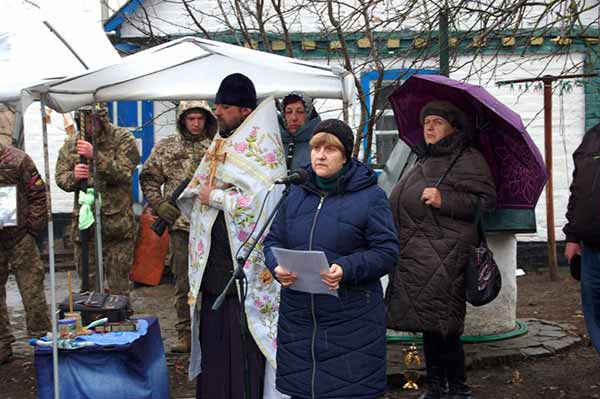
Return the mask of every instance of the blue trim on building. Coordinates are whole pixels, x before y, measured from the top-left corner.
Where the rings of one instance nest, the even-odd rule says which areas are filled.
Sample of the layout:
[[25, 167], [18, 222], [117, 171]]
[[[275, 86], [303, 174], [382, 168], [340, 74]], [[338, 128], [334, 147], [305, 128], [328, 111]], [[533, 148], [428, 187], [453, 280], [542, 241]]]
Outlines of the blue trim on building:
[[[392, 69], [384, 71], [383, 80], [390, 81], [394, 81], [400, 79], [405, 80], [414, 74], [438, 74], [440, 70], [434, 69], [411, 69], [402, 68], [400, 69]], [[365, 101], [367, 105], [367, 119], [370, 117], [372, 104], [371, 103], [370, 83], [377, 80], [379, 76], [379, 71], [372, 71], [361, 74], [361, 85], [364, 93], [366, 93], [365, 97]], [[366, 138], [368, 127], [365, 123], [362, 134], [362, 139], [363, 151], [366, 151], [367, 143]], [[373, 154], [369, 154], [369, 162], [370, 162]]]
[[120, 36], [120, 28], [123, 22], [126, 20], [126, 16], [132, 15], [136, 11], [138, 7], [144, 3], [144, 0], [131, 0], [126, 3], [117, 11], [112, 15], [104, 25], [105, 32], [117, 31], [117, 36]]
[[[138, 101], [121, 101], [117, 103], [117, 125], [121, 127], [136, 128], [132, 132], [135, 138], [141, 141], [141, 163], [143, 164], [149, 156], [152, 150], [154, 143], [154, 110], [152, 101], [141, 101], [141, 118], [138, 118]], [[133, 197], [135, 203], [143, 203], [143, 196], [139, 184], [139, 168], [134, 171], [133, 180]], [[109, 116], [113, 121], [113, 107], [109, 106]], [[141, 125], [138, 124], [138, 119], [141, 119]]]

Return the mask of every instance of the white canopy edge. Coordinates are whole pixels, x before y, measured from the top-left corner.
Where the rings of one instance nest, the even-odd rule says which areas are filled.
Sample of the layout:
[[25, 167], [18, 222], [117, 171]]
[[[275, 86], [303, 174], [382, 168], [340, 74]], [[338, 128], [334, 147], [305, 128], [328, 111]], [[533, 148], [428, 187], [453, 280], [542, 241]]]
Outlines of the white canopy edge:
[[258, 97], [283, 96], [292, 91], [301, 90], [314, 98], [339, 99], [349, 102], [353, 93], [354, 77], [343, 68], [322, 65], [215, 41], [191, 37], [186, 37], [159, 45], [124, 58], [114, 64], [57, 81], [31, 87], [26, 90], [36, 98], [45, 93], [48, 106], [62, 113], [71, 111], [95, 102], [130, 100], [174, 100], [197, 99], [213, 100], [223, 78], [232, 73], [243, 73], [253, 81]]

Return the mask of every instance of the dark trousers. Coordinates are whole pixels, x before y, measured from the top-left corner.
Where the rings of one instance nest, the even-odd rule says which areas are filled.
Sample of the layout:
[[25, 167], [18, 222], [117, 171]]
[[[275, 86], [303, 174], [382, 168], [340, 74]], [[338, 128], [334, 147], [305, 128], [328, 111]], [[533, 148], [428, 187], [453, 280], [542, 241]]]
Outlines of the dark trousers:
[[464, 352], [460, 336], [454, 335], [444, 336], [432, 333], [423, 333], [423, 343], [426, 363], [427, 377], [428, 380], [436, 380], [444, 386], [446, 381], [450, 384], [464, 384], [466, 380]]
[[581, 284], [582, 306], [587, 330], [591, 340], [596, 350], [600, 353], [600, 251], [597, 251], [583, 244], [582, 254], [581, 271]]

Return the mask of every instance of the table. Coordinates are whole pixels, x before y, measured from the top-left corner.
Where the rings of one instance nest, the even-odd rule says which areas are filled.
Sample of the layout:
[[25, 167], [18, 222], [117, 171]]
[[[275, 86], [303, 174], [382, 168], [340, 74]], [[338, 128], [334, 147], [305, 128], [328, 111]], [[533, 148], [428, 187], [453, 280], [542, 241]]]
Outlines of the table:
[[[85, 347], [73, 350], [59, 350], [59, 374], [61, 398], [75, 399], [80, 398], [109, 399], [169, 399], [169, 385], [167, 368], [158, 319], [154, 317], [141, 318], [148, 322], [147, 333], [130, 343], [106, 346]], [[51, 348], [43, 347], [36, 347], [34, 353], [34, 363], [36, 370], [38, 398], [54, 399], [52, 352]]]

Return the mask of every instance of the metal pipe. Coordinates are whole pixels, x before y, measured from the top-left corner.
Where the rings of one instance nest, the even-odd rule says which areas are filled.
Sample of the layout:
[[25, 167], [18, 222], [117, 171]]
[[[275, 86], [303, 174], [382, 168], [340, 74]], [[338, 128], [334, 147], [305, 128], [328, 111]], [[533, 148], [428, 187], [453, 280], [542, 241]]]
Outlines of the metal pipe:
[[555, 281], [559, 279], [557, 262], [555, 233], [554, 216], [553, 189], [553, 161], [552, 156], [553, 152], [552, 147], [552, 87], [553, 79], [543, 79], [544, 87], [544, 115], [545, 147], [545, 160], [548, 179], [546, 185], [546, 217], [548, 248], [548, 262], [549, 274], [552, 281]]
[[56, 35], [57, 37], [68, 49], [84, 67], [87, 71], [89, 68], [83, 60], [62, 36], [59, 32], [55, 30], [51, 24], [47, 21], [43, 21], [44, 25], [46, 25], [52, 33]]
[[101, 205], [101, 198], [98, 191], [99, 186], [98, 182], [97, 165], [97, 150], [96, 146], [97, 144], [96, 137], [98, 133], [95, 128], [97, 118], [96, 107], [96, 101], [93, 102], [92, 109], [92, 118], [94, 122], [92, 124], [92, 142], [94, 154], [93, 169], [92, 173], [93, 177], [95, 214], [95, 248], [97, 272], [96, 279], [96, 290], [101, 293], [104, 293], [104, 276], [103, 267], [102, 244]]
[[55, 269], [54, 236], [52, 213], [51, 191], [49, 163], [48, 140], [45, 106], [46, 102], [46, 94], [42, 94], [40, 100], [42, 123], [44, 164], [46, 184], [47, 215], [48, 219], [48, 250], [50, 277], [51, 297], [51, 311], [52, 333], [53, 338], [52, 343], [53, 371], [54, 398], [60, 398], [59, 385], [58, 354], [57, 339], [58, 335], [57, 322], [56, 290]]

